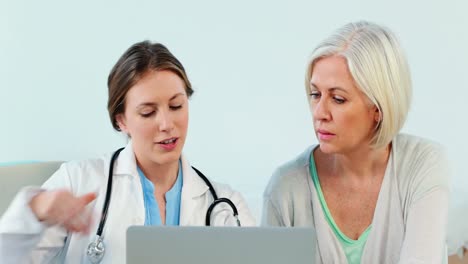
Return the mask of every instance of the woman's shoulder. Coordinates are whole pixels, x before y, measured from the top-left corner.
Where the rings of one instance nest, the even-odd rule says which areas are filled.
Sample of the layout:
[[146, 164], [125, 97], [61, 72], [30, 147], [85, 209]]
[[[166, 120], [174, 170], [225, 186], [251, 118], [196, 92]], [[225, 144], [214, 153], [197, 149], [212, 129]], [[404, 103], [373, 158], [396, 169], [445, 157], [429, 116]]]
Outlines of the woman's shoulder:
[[433, 140], [428, 139], [423, 137], [413, 135], [404, 133], [399, 133], [395, 138], [393, 143], [397, 145], [398, 149], [405, 151], [422, 152], [439, 152], [444, 151], [444, 147], [439, 143]]
[[314, 145], [308, 147], [301, 153], [294, 158], [284, 163], [275, 169], [271, 178], [268, 184], [264, 194], [266, 196], [271, 196], [282, 195], [290, 190], [294, 190], [298, 191], [302, 188], [307, 187], [307, 179], [309, 176], [308, 169], [310, 161], [310, 156], [311, 152], [315, 146]]
[[434, 141], [420, 137], [406, 134], [400, 134], [395, 138], [393, 147], [395, 163], [396, 175], [399, 179], [400, 184], [400, 188], [408, 188], [408, 192], [416, 194], [415, 197], [420, 197], [425, 193], [435, 188], [439, 188], [448, 189], [449, 181], [451, 172], [448, 159], [445, 148], [440, 144]]
[[395, 154], [396, 162], [400, 163], [404, 163], [415, 166], [423, 164], [428, 163], [428, 161], [437, 161], [435, 160], [444, 161], [446, 158], [446, 149], [442, 145], [437, 142], [422, 137], [406, 134], [400, 134], [395, 137], [393, 144], [393, 150]]

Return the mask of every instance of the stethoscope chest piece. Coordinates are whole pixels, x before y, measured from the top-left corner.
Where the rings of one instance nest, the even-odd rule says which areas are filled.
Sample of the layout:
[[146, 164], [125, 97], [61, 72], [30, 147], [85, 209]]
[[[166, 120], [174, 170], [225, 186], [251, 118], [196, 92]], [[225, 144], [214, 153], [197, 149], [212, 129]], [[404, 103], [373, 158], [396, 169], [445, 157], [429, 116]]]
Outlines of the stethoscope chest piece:
[[100, 263], [103, 257], [105, 252], [105, 248], [103, 240], [104, 239], [100, 236], [96, 236], [96, 239], [88, 245], [87, 251], [87, 255], [90, 262], [94, 264]]

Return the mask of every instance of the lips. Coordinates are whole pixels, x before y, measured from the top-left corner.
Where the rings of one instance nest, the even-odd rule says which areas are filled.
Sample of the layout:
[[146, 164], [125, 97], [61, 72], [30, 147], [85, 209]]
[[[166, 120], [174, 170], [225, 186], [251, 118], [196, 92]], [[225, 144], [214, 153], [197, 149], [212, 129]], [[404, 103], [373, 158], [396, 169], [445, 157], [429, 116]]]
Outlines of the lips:
[[178, 138], [174, 137], [170, 138], [157, 142], [159, 144], [170, 144], [175, 142]]
[[178, 138], [176, 137], [171, 137], [158, 142], [156, 142], [161, 148], [167, 151], [170, 151], [176, 148], [178, 142]]
[[336, 136], [336, 135], [330, 132], [325, 130], [320, 129], [316, 131], [318, 132], [317, 133], [319, 140], [329, 140]]
[[325, 135], [336, 135], [326, 130], [320, 129], [316, 131], [319, 133]]

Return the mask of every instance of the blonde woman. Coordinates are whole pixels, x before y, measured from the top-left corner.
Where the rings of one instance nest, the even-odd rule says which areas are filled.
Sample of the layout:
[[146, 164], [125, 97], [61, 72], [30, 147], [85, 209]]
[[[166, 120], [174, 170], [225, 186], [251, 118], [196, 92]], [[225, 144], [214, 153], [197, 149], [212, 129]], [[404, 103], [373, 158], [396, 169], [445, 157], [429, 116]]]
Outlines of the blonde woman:
[[368, 22], [358, 22], [345, 25], [318, 45], [314, 51], [307, 70], [306, 79], [306, 89], [315, 131], [319, 144], [311, 146], [295, 159], [283, 165], [276, 170], [264, 194], [263, 224], [277, 226], [315, 226], [318, 239], [317, 263], [443, 263], [447, 261], [445, 242], [449, 192], [448, 187], [449, 170], [444, 152], [440, 145], [422, 138], [400, 133], [410, 106], [412, 91], [408, 64], [395, 35], [384, 27]]

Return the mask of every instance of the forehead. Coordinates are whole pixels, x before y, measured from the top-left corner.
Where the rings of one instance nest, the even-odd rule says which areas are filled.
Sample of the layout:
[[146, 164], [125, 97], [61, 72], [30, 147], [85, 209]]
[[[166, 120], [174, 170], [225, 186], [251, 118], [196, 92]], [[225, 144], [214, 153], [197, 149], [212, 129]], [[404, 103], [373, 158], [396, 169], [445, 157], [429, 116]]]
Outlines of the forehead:
[[144, 102], [158, 102], [167, 101], [174, 97], [174, 95], [181, 93], [185, 94], [185, 83], [179, 76], [171, 71], [165, 70], [163, 71], [150, 71], [143, 75], [139, 81], [128, 90], [126, 97], [126, 104], [131, 105], [137, 105]]
[[326, 89], [336, 87], [346, 88], [350, 88], [354, 85], [354, 81], [349, 71], [347, 63], [345, 58], [341, 56], [332, 56], [328, 57], [322, 58], [315, 62], [312, 72], [311, 77], [310, 83], [317, 88], [322, 88]]

